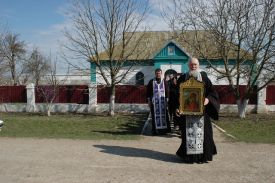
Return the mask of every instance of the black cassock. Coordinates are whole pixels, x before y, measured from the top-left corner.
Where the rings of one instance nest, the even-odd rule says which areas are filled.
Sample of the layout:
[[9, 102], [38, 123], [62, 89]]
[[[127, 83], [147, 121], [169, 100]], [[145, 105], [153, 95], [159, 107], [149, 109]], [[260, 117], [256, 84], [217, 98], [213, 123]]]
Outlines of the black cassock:
[[[170, 133], [171, 131], [170, 121], [169, 119], [168, 112], [166, 109], [166, 120], [167, 128], [165, 129], [156, 129], [155, 120], [154, 107], [155, 106], [151, 105], [150, 108], [152, 120], [152, 133], [153, 135], [162, 134]], [[150, 100], [151, 104], [153, 104], [152, 102], [153, 96], [153, 83], [154, 79], [151, 79], [148, 83], [146, 90], [147, 99]], [[166, 81], [164, 81], [165, 91], [165, 97], [166, 99], [169, 98], [169, 89]], [[161, 81], [161, 80], [157, 80], [159, 84]]]
[[[203, 150], [203, 154], [187, 154], [186, 141], [186, 116], [184, 115], [181, 116], [176, 119], [178, 122], [180, 126], [182, 142], [176, 154], [183, 159], [184, 162], [190, 163], [194, 162], [201, 163], [209, 161], [213, 161], [212, 160], [213, 155], [217, 154], [217, 152], [215, 144], [213, 139], [213, 135], [212, 126], [210, 118], [217, 120], [218, 118], [218, 114], [220, 106], [219, 102], [218, 95], [214, 89], [212, 84], [210, 80], [205, 72], [201, 72], [202, 80], [204, 84], [204, 96], [209, 99], [209, 103], [204, 107], [204, 133]], [[175, 98], [176, 99], [175, 103], [176, 103], [177, 108], [179, 108], [179, 88], [180, 84], [189, 79], [187, 75], [183, 73], [177, 81], [177, 94]]]

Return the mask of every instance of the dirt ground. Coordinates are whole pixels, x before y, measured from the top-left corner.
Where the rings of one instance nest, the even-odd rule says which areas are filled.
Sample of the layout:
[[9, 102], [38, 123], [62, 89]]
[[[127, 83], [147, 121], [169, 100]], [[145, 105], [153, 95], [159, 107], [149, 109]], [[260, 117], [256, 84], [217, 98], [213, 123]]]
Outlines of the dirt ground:
[[213, 161], [205, 164], [184, 164], [175, 154], [181, 140], [177, 136], [165, 137], [145, 136], [140, 140], [133, 141], [91, 140], [40, 139], [18, 138], [0, 138], [0, 183], [75, 183], [102, 182], [106, 183], [137, 182], [169, 183], [175, 182], [214, 183], [275, 183], [275, 145], [261, 144], [253, 144], [227, 141], [221, 133], [214, 128], [214, 138], [217, 146], [218, 152]]

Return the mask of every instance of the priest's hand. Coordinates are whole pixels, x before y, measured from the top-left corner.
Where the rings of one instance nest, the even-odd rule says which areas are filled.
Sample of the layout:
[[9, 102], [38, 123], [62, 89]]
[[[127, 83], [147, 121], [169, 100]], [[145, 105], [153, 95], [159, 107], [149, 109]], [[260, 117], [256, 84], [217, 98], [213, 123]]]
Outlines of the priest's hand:
[[204, 103], [204, 105], [207, 105], [209, 103], [209, 99], [207, 98], [205, 98]]
[[180, 117], [180, 114], [179, 109], [176, 109], [175, 114], [177, 117]]

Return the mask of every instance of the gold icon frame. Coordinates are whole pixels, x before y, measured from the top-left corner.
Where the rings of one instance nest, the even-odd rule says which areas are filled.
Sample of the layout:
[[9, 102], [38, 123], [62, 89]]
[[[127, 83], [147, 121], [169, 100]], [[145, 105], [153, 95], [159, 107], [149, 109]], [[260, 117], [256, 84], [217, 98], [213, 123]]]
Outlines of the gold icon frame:
[[201, 115], [203, 114], [204, 106], [204, 83], [196, 80], [194, 77], [192, 77], [180, 84], [180, 89], [179, 96], [180, 94], [179, 101], [180, 105], [179, 110], [181, 115]]

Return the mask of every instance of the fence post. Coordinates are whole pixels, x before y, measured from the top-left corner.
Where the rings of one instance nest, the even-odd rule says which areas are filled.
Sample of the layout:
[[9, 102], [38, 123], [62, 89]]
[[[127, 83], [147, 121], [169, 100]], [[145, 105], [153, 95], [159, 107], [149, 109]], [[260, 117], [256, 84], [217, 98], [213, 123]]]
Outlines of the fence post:
[[26, 86], [27, 94], [27, 101], [26, 112], [34, 112], [36, 111], [35, 98], [35, 87], [33, 83], [31, 83]]
[[257, 99], [257, 113], [263, 113], [261, 114], [266, 113], [268, 112], [266, 104], [266, 87], [264, 88], [258, 92]]
[[91, 113], [96, 113], [97, 103], [97, 87], [96, 83], [90, 83], [88, 87], [89, 87], [89, 101], [88, 112]]

